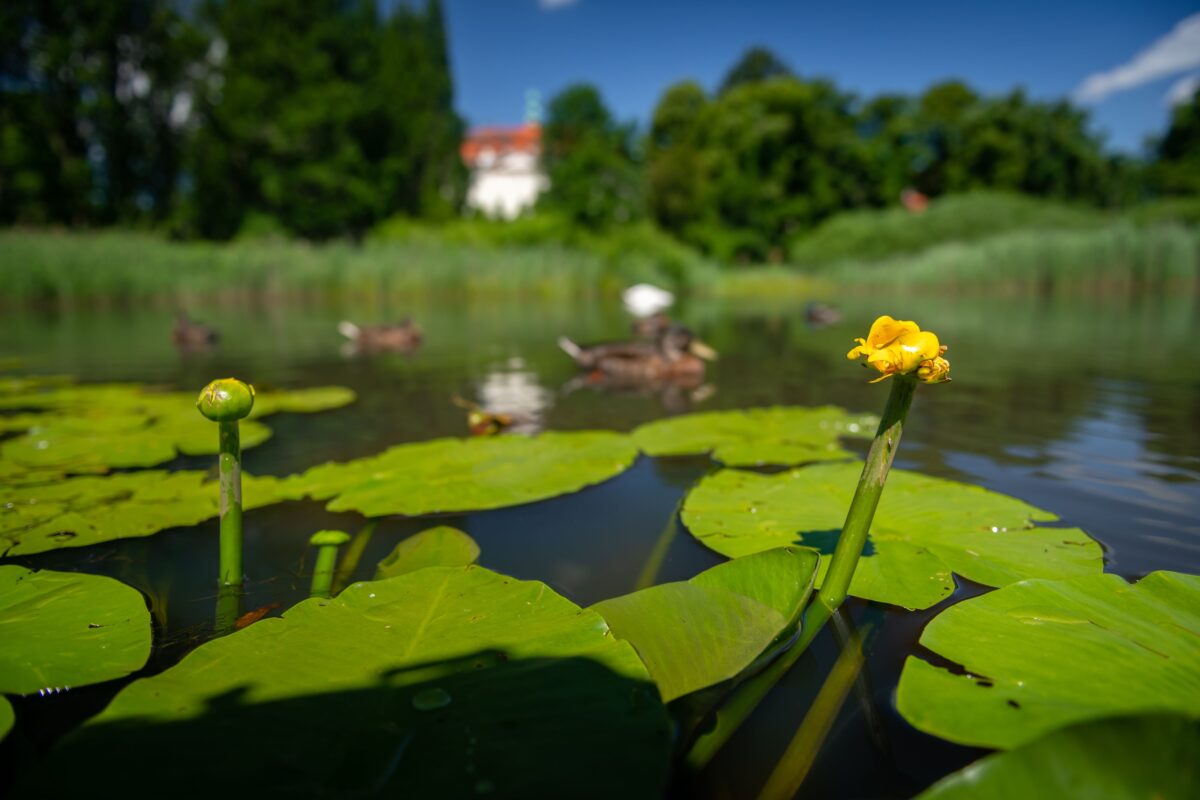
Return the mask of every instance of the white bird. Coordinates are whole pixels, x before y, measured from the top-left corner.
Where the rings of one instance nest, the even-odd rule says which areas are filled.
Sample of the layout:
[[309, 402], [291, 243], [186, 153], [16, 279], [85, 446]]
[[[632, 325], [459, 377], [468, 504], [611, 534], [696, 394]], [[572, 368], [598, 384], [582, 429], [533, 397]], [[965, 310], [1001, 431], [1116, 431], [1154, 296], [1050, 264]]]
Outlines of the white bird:
[[625, 308], [636, 317], [647, 317], [671, 307], [676, 299], [672, 293], [664, 289], [645, 283], [641, 283], [628, 288], [623, 292], [622, 297]]

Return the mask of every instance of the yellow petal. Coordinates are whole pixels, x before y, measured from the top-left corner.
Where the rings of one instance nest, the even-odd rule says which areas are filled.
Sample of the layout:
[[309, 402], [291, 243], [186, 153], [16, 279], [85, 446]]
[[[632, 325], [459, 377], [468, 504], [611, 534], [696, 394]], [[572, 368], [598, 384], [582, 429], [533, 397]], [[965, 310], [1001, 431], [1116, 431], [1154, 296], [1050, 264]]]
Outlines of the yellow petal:
[[933, 359], [923, 362], [917, 370], [917, 378], [923, 382], [928, 383], [939, 383], [949, 381], [950, 364], [947, 360], [939, 356]]
[[892, 344], [899, 338], [907, 334], [917, 333], [920, 329], [915, 322], [894, 320], [891, 316], [884, 315], [877, 318], [872, 325], [866, 342], [873, 348], [884, 348]]
[[906, 373], [913, 371], [923, 362], [939, 356], [940, 352], [940, 345], [936, 334], [927, 331], [903, 335], [892, 349], [899, 353], [900, 371]]

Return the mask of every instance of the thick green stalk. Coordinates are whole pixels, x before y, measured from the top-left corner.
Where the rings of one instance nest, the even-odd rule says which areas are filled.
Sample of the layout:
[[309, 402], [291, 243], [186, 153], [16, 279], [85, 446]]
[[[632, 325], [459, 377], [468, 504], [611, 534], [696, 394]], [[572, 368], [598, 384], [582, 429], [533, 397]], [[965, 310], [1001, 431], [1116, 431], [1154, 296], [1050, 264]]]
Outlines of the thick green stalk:
[[238, 421], [219, 421], [219, 479], [220, 501], [220, 550], [219, 583], [223, 585], [242, 585], [244, 575], [242, 558], [243, 548], [240, 439]]
[[333, 578], [336, 565], [338, 546], [323, 546], [318, 548], [310, 592], [310, 596], [327, 598], [331, 596]]
[[846, 598], [850, 583], [863, 550], [871, 523], [903, 432], [903, 425], [912, 401], [916, 380], [900, 375], [891, 381], [891, 391], [877, 432], [868, 452], [865, 464], [826, 575], [815, 599], [831, 610], [837, 609]]
[[377, 520], [370, 520], [356, 533], [342, 557], [335, 572], [330, 594], [338, 592], [345, 587], [356, 570], [377, 526]]
[[796, 795], [809, 772], [864, 664], [863, 639], [871, 629], [854, 633], [842, 643], [842, 650], [819, 692], [807, 711], [794, 736], [759, 794], [759, 800], [789, 800]]
[[864, 547], [868, 531], [899, 442], [916, 385], [912, 378], [898, 377], [892, 380], [891, 391], [875, 437], [870, 447], [861, 477], [821, 588], [806, 611], [800, 635], [794, 645], [782, 654], [761, 673], [738, 687], [728, 701], [716, 711], [714, 725], [694, 742], [685, 759], [689, 766], [696, 770], [706, 765], [800, 657], [847, 595], [850, 583]]
[[227, 584], [218, 586], [218, 591], [215, 624], [215, 634], [220, 635], [225, 635], [235, 630], [237, 620], [242, 614], [244, 610], [244, 593], [241, 585]]

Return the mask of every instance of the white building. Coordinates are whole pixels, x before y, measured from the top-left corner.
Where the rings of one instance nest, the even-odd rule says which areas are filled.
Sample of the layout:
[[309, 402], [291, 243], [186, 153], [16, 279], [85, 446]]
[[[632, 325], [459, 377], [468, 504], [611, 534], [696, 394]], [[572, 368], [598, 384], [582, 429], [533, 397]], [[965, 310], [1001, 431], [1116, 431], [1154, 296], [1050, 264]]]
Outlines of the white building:
[[511, 220], [533, 206], [539, 194], [547, 189], [550, 183], [540, 167], [542, 127], [534, 122], [515, 127], [489, 127], [472, 130], [461, 145], [461, 157], [471, 172], [470, 183], [466, 200], [468, 206], [490, 217]]

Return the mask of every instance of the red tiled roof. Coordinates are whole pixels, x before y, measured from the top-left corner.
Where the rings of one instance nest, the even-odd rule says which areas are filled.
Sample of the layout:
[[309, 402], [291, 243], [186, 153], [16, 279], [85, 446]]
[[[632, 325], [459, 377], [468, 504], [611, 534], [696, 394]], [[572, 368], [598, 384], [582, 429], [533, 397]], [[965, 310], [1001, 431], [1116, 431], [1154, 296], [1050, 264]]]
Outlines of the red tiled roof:
[[534, 123], [511, 127], [490, 126], [475, 129], [470, 132], [460, 146], [460, 155], [467, 166], [473, 166], [480, 153], [486, 150], [491, 150], [497, 155], [513, 152], [526, 152], [536, 155], [540, 153], [542, 133], [541, 125]]

